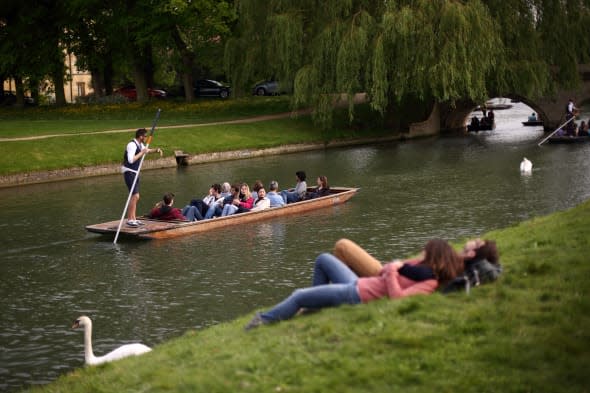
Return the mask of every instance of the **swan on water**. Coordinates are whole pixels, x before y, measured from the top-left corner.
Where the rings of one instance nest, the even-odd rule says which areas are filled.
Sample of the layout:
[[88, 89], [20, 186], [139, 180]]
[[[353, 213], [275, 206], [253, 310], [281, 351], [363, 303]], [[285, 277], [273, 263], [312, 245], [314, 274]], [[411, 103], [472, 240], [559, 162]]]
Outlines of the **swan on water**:
[[533, 164], [532, 163], [532, 162], [525, 157], [524, 157], [521, 163], [520, 164], [520, 171], [523, 173], [531, 173]]
[[124, 345], [103, 356], [96, 357], [93, 353], [92, 346], [92, 323], [90, 318], [86, 316], [80, 316], [73, 324], [72, 329], [83, 327], [84, 329], [84, 347], [85, 363], [88, 365], [96, 365], [117, 360], [123, 358], [130, 356], [139, 355], [151, 351], [151, 348], [145, 345], [138, 343]]

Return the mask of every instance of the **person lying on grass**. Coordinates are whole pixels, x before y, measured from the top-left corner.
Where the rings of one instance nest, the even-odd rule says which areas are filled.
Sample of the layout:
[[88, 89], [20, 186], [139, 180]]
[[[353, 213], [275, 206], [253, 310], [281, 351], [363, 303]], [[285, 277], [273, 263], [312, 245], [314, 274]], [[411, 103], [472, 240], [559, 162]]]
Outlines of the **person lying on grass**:
[[312, 287], [296, 290], [286, 299], [269, 310], [258, 314], [246, 325], [245, 329], [249, 330], [261, 325], [288, 319], [295, 315], [302, 309], [311, 311], [327, 307], [334, 307], [343, 304], [359, 304], [386, 297], [393, 299], [420, 294], [430, 294], [441, 284], [445, 284], [463, 272], [463, 260], [446, 241], [439, 239], [432, 239], [426, 245], [423, 252], [419, 257], [402, 261], [398, 260], [384, 265], [377, 276], [359, 278], [348, 266], [334, 255], [327, 253], [320, 254], [315, 262], [312, 283]]
[[[382, 263], [371, 255], [356, 243], [348, 239], [339, 239], [334, 246], [333, 254], [350, 268], [358, 277], [369, 277], [379, 275], [383, 267]], [[496, 266], [499, 262], [499, 255], [495, 241], [476, 238], [467, 241], [458, 255], [463, 259], [465, 269], [469, 268], [475, 262], [485, 259]]]

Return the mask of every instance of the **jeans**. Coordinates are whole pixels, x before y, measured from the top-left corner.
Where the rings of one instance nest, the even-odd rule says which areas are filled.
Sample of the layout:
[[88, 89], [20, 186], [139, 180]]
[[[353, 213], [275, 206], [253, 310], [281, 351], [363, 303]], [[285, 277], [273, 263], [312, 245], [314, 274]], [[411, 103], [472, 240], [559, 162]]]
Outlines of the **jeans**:
[[280, 195], [283, 199], [285, 203], [285, 204], [297, 202], [300, 200], [299, 194], [296, 192], [288, 192], [290, 191], [283, 190]]
[[224, 205], [221, 216], [225, 216], [235, 214], [238, 210], [238, 206], [236, 206], [232, 204], [227, 204], [225, 205]]
[[204, 218], [206, 219], [210, 219], [214, 217], [215, 216], [221, 216], [222, 212], [222, 207], [220, 206], [216, 203], [212, 203], [209, 207], [206, 213]]
[[199, 209], [197, 206], [188, 205], [183, 208], [182, 213], [189, 221], [195, 221], [202, 220], [203, 218]]
[[276, 305], [270, 310], [261, 313], [262, 319], [266, 321], [277, 321], [291, 318], [297, 313], [300, 308], [306, 308], [315, 309], [327, 307], [334, 307], [343, 304], [359, 304], [361, 301], [357, 287], [357, 275], [338, 259], [332, 255], [327, 253], [322, 253], [315, 261], [314, 271], [312, 283], [312, 287], [296, 290], [287, 298], [280, 303]]

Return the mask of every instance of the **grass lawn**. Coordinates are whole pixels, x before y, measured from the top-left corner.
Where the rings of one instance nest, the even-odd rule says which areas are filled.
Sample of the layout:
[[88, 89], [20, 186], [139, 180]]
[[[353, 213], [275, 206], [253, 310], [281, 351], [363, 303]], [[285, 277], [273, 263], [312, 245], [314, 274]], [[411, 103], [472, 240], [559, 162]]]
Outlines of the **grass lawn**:
[[[121, 162], [125, 144], [134, 137], [134, 130], [141, 127], [150, 128], [157, 109], [162, 108], [161, 117], [151, 146], [164, 148], [165, 156], [172, 156], [175, 150], [182, 150], [190, 154], [246, 149], [273, 147], [289, 144], [320, 142], [342, 139], [389, 135], [393, 132], [376, 127], [362, 129], [348, 125], [344, 111], [337, 112], [336, 126], [329, 130], [322, 130], [314, 126], [309, 115], [253, 123], [202, 125], [207, 123], [289, 112], [288, 97], [256, 97], [249, 100], [211, 100], [188, 104], [164, 102], [154, 102], [141, 106], [137, 104], [110, 105], [80, 105], [62, 108], [27, 108], [20, 110], [4, 109], [0, 111], [0, 138], [26, 137], [61, 134], [63, 136], [32, 140], [0, 141], [0, 176], [39, 171]], [[190, 125], [182, 128], [165, 128], [173, 125]], [[125, 132], [113, 133], [109, 130], [129, 130]], [[148, 159], [157, 158], [152, 154]]]
[[184, 336], [162, 344], [146, 355], [96, 367], [81, 368], [51, 384], [33, 389], [34, 392], [397, 392], [587, 392], [590, 385], [590, 298], [590, 266], [587, 257], [589, 246], [587, 231], [590, 226], [590, 200], [574, 209], [527, 221], [516, 226], [491, 232], [484, 237], [498, 241], [504, 273], [497, 282], [472, 289], [471, 294], [417, 296], [393, 301], [383, 300], [360, 306], [345, 306], [244, 332], [243, 327], [253, 313], [234, 321], [197, 331], [188, 331]]

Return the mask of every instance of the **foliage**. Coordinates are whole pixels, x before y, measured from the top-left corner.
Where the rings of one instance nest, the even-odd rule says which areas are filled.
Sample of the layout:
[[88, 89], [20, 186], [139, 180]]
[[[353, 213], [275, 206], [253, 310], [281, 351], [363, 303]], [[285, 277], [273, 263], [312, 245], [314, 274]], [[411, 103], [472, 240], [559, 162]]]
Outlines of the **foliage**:
[[351, 98], [354, 93], [367, 92], [373, 108], [383, 115], [400, 113], [400, 104], [411, 97], [418, 98], [423, 106], [429, 107], [433, 101], [453, 104], [457, 100], [469, 99], [479, 103], [492, 96], [513, 93], [526, 97], [535, 98], [552, 91], [556, 84], [568, 87], [578, 82], [577, 64], [587, 62], [590, 56], [590, 37], [586, 32], [590, 16], [590, 7], [585, 0], [560, 0], [493, 0], [487, 1], [425, 0], [374, 2], [363, 0], [331, 0], [318, 7], [317, 2], [309, 0], [294, 3], [285, 1], [244, 0], [239, 3], [239, 21], [234, 36], [226, 48], [226, 67], [235, 85], [243, 85], [267, 75], [277, 75], [281, 80], [294, 81], [293, 107], [313, 105], [315, 121], [327, 127], [332, 120], [333, 97], [344, 93], [348, 95], [350, 120], [354, 115]]
[[590, 301], [588, 297], [590, 266], [585, 262], [589, 241], [583, 228], [590, 226], [590, 201], [572, 210], [528, 221], [514, 227], [494, 231], [485, 235], [498, 243], [505, 272], [497, 282], [472, 289], [470, 294], [417, 296], [392, 301], [382, 300], [359, 306], [344, 306], [245, 332], [242, 327], [252, 315], [205, 329], [188, 331], [184, 336], [158, 346], [149, 354], [96, 367], [81, 368], [48, 385], [32, 388], [33, 392], [134, 391], [165, 392], [175, 391], [206, 392], [320, 392], [324, 391], [361, 392], [582, 392], [587, 391], [590, 341], [586, 327], [590, 321]]

